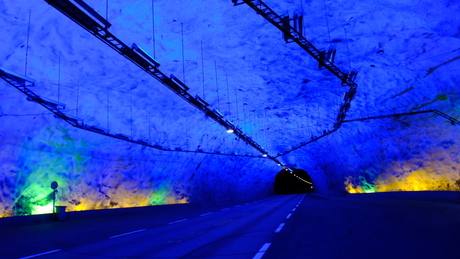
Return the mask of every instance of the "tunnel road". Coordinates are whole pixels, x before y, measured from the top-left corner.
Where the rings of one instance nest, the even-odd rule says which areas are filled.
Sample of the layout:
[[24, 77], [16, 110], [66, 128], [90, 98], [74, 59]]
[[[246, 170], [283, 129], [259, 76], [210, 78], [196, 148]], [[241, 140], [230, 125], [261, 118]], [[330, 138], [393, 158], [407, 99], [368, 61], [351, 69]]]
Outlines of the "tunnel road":
[[352, 258], [458, 258], [458, 242], [460, 234], [460, 205], [458, 201], [407, 200], [397, 199], [352, 199], [340, 197], [324, 197], [314, 194], [277, 196], [246, 203], [234, 203], [229, 206], [218, 206], [193, 208], [176, 213], [163, 213], [60, 222], [26, 227], [2, 230], [10, 238], [0, 237], [1, 258], [186, 258]]

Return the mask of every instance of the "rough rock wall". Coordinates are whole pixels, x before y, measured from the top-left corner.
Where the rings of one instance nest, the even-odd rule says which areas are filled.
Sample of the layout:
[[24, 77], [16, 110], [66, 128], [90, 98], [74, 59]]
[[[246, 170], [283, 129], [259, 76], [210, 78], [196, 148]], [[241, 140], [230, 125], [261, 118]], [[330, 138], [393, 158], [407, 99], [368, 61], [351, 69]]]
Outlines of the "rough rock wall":
[[[135, 42], [158, 60], [163, 71], [174, 74], [188, 85], [192, 95], [198, 94], [274, 155], [284, 152], [332, 128], [346, 89], [327, 70], [319, 70], [316, 62], [295, 44], [284, 44], [281, 32], [245, 5], [234, 7], [230, 1], [191, 1], [169, 0], [125, 2], [111, 0], [107, 11], [105, 1], [87, 1], [88, 4], [113, 24], [110, 31], [128, 44]], [[272, 192], [273, 178], [280, 168], [268, 159], [158, 151], [76, 129], [55, 118], [37, 104], [29, 102], [14, 88], [2, 81], [0, 110], [1, 158], [0, 187], [0, 215], [27, 214], [36, 211], [50, 211], [50, 181], [60, 182], [59, 200], [73, 209], [137, 206], [149, 204], [237, 199], [266, 195]], [[235, 138], [138, 68], [43, 1], [0, 1], [0, 32], [3, 37], [0, 52], [0, 66], [37, 80], [34, 89], [37, 94], [67, 104], [66, 112], [84, 119], [85, 123], [173, 149], [259, 155], [255, 150]], [[345, 1], [265, 1], [280, 15], [304, 14], [304, 36], [320, 49], [333, 45], [337, 50], [336, 65], [346, 72], [353, 68], [358, 70], [358, 91], [346, 119], [352, 119], [436, 109], [454, 117], [459, 115], [459, 65], [459, 3], [451, 1], [383, 1], [366, 3]], [[345, 123], [333, 134], [279, 158], [282, 162], [308, 171], [313, 178], [317, 190], [322, 192], [412, 190], [458, 190], [459, 169], [458, 126], [434, 114], [414, 115]]]

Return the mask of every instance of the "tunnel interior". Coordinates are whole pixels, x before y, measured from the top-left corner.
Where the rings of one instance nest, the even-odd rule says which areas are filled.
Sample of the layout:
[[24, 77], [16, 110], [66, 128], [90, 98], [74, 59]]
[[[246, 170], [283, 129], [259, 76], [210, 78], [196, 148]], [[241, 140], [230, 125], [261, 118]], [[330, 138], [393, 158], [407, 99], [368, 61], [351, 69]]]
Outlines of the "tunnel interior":
[[304, 170], [300, 169], [296, 169], [286, 168], [277, 173], [275, 179], [274, 188], [275, 194], [291, 194], [312, 192], [314, 191], [313, 182], [309, 174]]
[[[56, 205], [66, 207], [68, 211], [126, 208], [172, 204], [254, 200], [273, 195], [276, 176], [276, 192], [302, 192], [306, 184], [287, 172], [277, 173], [285, 167], [292, 168], [298, 177], [303, 175], [297, 168], [305, 169], [313, 180], [315, 193], [330, 194], [411, 191], [460, 191], [459, 115], [460, 111], [459, 77], [451, 76], [460, 73], [458, 18], [460, 1], [376, 1], [364, 4], [357, 1], [263, 0], [265, 9], [257, 10], [242, 1], [186, 1], [6, 0], [0, 2], [2, 46], [0, 52], [0, 217], [8, 217], [52, 213], [53, 205], [51, 182], [59, 182]], [[274, 16], [284, 17], [283, 26], [272, 24]]]

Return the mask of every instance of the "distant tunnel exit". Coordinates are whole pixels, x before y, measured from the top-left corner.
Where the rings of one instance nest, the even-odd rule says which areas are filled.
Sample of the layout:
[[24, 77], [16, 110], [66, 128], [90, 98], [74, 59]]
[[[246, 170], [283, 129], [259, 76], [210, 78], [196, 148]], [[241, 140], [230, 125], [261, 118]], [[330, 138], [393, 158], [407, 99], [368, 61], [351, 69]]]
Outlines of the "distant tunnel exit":
[[296, 169], [292, 168], [291, 171], [288, 169], [284, 169], [279, 172], [275, 177], [274, 190], [276, 194], [291, 194], [300, 193], [313, 192], [313, 183], [311, 178], [307, 172], [300, 169]]

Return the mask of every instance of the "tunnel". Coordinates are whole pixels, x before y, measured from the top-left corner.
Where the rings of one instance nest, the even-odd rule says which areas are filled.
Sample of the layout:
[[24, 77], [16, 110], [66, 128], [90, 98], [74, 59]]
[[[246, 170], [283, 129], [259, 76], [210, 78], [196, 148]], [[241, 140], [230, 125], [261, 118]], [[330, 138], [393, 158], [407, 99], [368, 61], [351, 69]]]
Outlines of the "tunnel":
[[[230, 0], [215, 1], [151, 0], [1, 0], [0, 5], [0, 158], [0, 248], [2, 258], [29, 258], [33, 255], [53, 252], [57, 258], [79, 258], [88, 254], [107, 259], [112, 249], [91, 248], [93, 244], [104, 245], [111, 240], [119, 258], [222, 258], [240, 253], [244, 259], [266, 251], [271, 258], [337, 258], [376, 255], [382, 258], [458, 258], [457, 245], [453, 233], [460, 233], [460, 209], [458, 205], [460, 186], [460, 76], [459, 55], [460, 1]], [[63, 209], [68, 219], [51, 233], [38, 226], [27, 233], [10, 228], [7, 233], [2, 229], [6, 222], [47, 221], [57, 208]], [[457, 203], [409, 205], [402, 200], [416, 192], [420, 195], [455, 197]], [[137, 213], [145, 219], [96, 220], [90, 217], [110, 213]], [[86, 215], [88, 224], [75, 221], [79, 215]], [[437, 246], [433, 253], [423, 250]], [[453, 255], [442, 252], [451, 249]]]
[[313, 184], [312, 180], [310, 176], [305, 170], [299, 169], [293, 169], [287, 168], [278, 172], [275, 178], [274, 188], [275, 194], [293, 194], [313, 192], [314, 190]]

